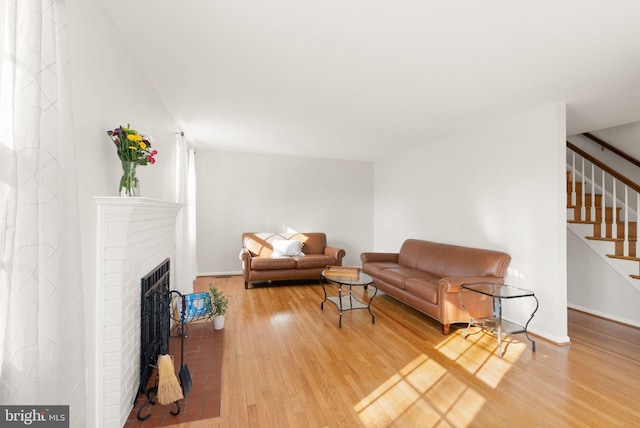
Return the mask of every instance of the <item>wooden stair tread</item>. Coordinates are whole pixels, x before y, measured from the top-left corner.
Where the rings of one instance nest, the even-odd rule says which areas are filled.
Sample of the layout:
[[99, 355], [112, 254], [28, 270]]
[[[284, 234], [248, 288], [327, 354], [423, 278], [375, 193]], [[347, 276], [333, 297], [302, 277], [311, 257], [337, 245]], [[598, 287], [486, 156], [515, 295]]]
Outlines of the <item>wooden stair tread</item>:
[[[573, 219], [575, 220], [567, 220], [568, 222], [573, 223], [581, 223], [598, 224], [602, 224], [602, 220], [579, 220]], [[619, 226], [624, 227], [625, 223], [624, 221], [621, 222], [619, 221], [615, 223]], [[613, 224], [610, 220], [606, 220], [604, 223], [608, 225]], [[637, 223], [634, 221], [628, 221], [629, 225], [633, 225]]]
[[[623, 238], [601, 237], [591, 236], [586, 236], [585, 238], [589, 240], [609, 241], [612, 242], [623, 242], [626, 240]], [[637, 242], [637, 239], [634, 237], [629, 237], [629, 238], [628, 242], [633, 243]]]
[[598, 221], [584, 220], [567, 220], [568, 223], [581, 224], [590, 224], [592, 225], [602, 223]]
[[[567, 220], [568, 222], [573, 223], [583, 223], [596, 224], [600, 224], [603, 222], [600, 220], [579, 220], [573, 219], [575, 220]], [[615, 223], [617, 226], [621, 226], [624, 227], [625, 223], [625, 221], [616, 221]], [[610, 219], [609, 219], [605, 219], [604, 223], [609, 225], [614, 223]], [[634, 221], [629, 221], [628, 224], [630, 225], [634, 225], [638, 222]]]
[[623, 260], [633, 261], [640, 262], [640, 258], [638, 257], [624, 256], [612, 254], [607, 254], [606, 256], [610, 258], [618, 259]]
[[[597, 219], [599, 220], [583, 220], [583, 222], [592, 223], [602, 223], [602, 219]], [[624, 226], [624, 220], [617, 219], [615, 223], [619, 226]], [[613, 224], [613, 223], [610, 218], [605, 218], [604, 221], [607, 224]], [[633, 224], [637, 224], [638, 222], [634, 220], [629, 220], [629, 224], [631, 225]], [[566, 207], [570, 209], [579, 208], [581, 207], [576, 206], [574, 207]], [[582, 220], [577, 220], [573, 219], [575, 220], [567, 220], [570, 221], [580, 221]]]
[[640, 280], [640, 275], [630, 274], [629, 276], [634, 279], [636, 279]]
[[591, 240], [603, 241], [616, 242], [624, 242], [624, 238], [619, 238], [603, 237], [587, 236], [586, 239]]

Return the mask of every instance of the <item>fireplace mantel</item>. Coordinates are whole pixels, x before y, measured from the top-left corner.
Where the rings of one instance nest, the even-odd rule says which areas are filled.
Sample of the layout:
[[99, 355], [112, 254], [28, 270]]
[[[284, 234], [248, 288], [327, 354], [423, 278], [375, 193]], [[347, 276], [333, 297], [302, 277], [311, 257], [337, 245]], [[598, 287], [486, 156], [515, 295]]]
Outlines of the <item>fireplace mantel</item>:
[[183, 207], [183, 204], [150, 198], [142, 197], [130, 197], [108, 196], [101, 197], [94, 197], [94, 200], [98, 206], [108, 207], [112, 207], [115, 209], [121, 209], [125, 211], [130, 211], [139, 208], [153, 208], [166, 209], [177, 212]]
[[[176, 248], [176, 218], [183, 204], [141, 197], [94, 197], [97, 209], [96, 262], [96, 362], [95, 393], [99, 404], [96, 410], [96, 426], [111, 427], [123, 427], [130, 412], [138, 390], [140, 357], [140, 296], [141, 278], [166, 258], [175, 260]], [[173, 268], [170, 281], [174, 282]]]

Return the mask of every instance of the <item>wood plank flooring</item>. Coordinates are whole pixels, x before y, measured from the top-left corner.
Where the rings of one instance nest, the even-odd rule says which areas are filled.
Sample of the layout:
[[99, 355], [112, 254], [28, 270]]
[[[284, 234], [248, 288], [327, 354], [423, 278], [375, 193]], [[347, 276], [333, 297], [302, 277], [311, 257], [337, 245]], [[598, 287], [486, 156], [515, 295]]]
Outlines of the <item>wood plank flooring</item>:
[[472, 334], [465, 341], [455, 327], [449, 336], [443, 336], [436, 322], [383, 294], [376, 295], [372, 306], [377, 322], [373, 324], [366, 310], [345, 312], [341, 330], [338, 326], [338, 312], [330, 302], [321, 311], [322, 289], [318, 284], [259, 286], [245, 291], [241, 276], [227, 278], [199, 277], [194, 287], [195, 291], [206, 290], [211, 281], [228, 295], [230, 302], [225, 324], [221, 410], [221, 417], [177, 426], [186, 428], [219, 427], [577, 427], [640, 426], [640, 330], [569, 310], [569, 333], [572, 345], [561, 347], [537, 338], [537, 352], [533, 354], [524, 334], [508, 339], [504, 357], [500, 359], [496, 352], [497, 341], [488, 335]]

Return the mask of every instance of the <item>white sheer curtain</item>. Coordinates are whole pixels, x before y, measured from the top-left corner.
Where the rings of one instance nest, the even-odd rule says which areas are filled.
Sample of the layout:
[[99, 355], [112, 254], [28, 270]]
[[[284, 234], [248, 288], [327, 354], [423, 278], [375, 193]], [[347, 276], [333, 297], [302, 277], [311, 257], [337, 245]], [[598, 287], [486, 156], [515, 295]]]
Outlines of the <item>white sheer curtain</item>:
[[1, 50], [0, 83], [0, 404], [38, 405], [53, 404], [70, 405], [71, 426], [85, 426], [85, 340], [75, 160], [73, 141], [69, 67], [67, 52], [65, 0], [1, 0], [0, 5], [0, 36]]
[[177, 178], [176, 193], [176, 202], [184, 205], [177, 218], [177, 243], [176, 247], [175, 282], [172, 287], [183, 293], [191, 293], [193, 289], [193, 281], [197, 276], [196, 254], [195, 256], [196, 246], [196, 186], [195, 163], [195, 152], [186, 142], [182, 133], [177, 133], [176, 138], [176, 174]]

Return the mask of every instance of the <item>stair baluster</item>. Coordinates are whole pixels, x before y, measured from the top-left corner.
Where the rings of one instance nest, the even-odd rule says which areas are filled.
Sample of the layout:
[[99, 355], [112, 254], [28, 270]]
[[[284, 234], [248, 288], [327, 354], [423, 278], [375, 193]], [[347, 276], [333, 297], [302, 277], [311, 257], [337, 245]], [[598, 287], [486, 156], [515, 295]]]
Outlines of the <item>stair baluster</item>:
[[612, 187], [613, 185], [612, 194], [613, 204], [612, 215], [611, 238], [618, 238], [617, 229], [617, 223], [618, 219], [616, 213], [617, 215], [617, 208], [616, 181], [615, 177], [612, 177]]
[[577, 205], [576, 196], [576, 185], [575, 178], [576, 174], [575, 161], [576, 153], [572, 151], [572, 161], [571, 182], [571, 203], [572, 207]]
[[602, 187], [601, 208], [601, 224], [600, 237], [606, 237], [606, 223], [605, 219], [606, 215], [606, 184], [605, 186], [606, 180], [605, 172], [606, 171], [602, 170]]
[[586, 186], [584, 158], [582, 158], [581, 175], [581, 199], [580, 220], [582, 221], [586, 221], [585, 190]]
[[628, 197], [628, 186], [624, 185], [624, 206], [625, 210], [624, 215], [624, 232], [623, 255], [625, 256], [630, 256], [629, 249], [629, 224], [628, 220], [629, 216]]
[[596, 204], [595, 181], [595, 167], [593, 163], [591, 165], [591, 207], [590, 220], [595, 222], [596, 216]]

